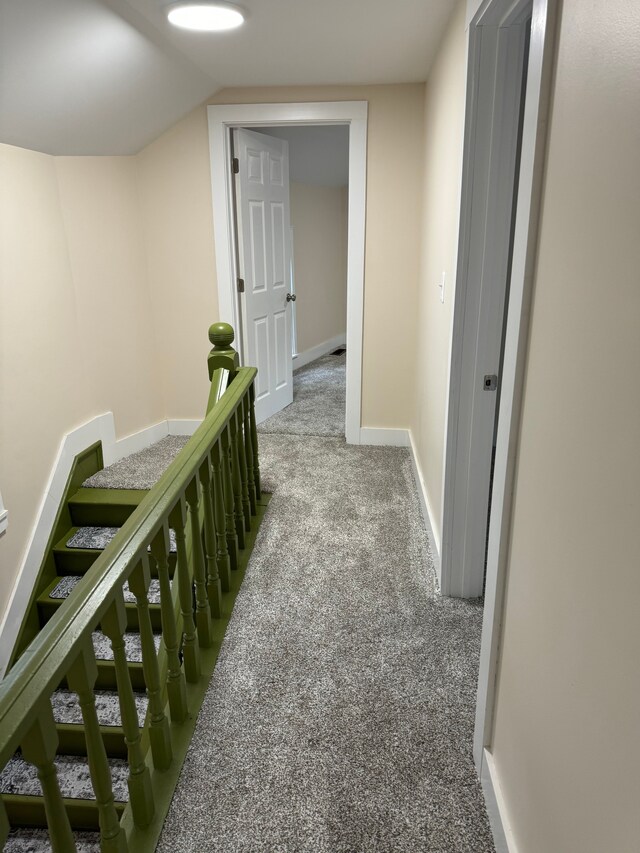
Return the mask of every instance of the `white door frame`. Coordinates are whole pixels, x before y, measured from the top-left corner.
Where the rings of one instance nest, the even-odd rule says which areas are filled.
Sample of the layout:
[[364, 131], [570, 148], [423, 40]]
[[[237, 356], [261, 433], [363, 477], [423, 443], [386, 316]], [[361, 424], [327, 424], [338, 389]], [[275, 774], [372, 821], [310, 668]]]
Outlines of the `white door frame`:
[[[347, 352], [346, 375], [347, 389], [345, 427], [346, 441], [351, 444], [360, 444], [364, 280], [366, 187], [367, 129], [367, 101], [346, 101], [339, 102], [218, 105], [208, 107], [212, 192], [219, 314], [220, 319], [231, 322], [236, 330], [240, 328], [235, 282], [237, 278], [234, 242], [233, 208], [232, 204], [233, 194], [229, 129], [236, 127], [256, 128], [281, 125], [349, 124], [349, 175], [347, 289]], [[244, 357], [241, 345], [239, 356]]]
[[[477, 139], [481, 94], [488, 78], [482, 79], [481, 73], [492, 74], [489, 68], [479, 62], [481, 40], [490, 27], [507, 27], [529, 11], [532, 16], [516, 210], [513, 236], [510, 284], [506, 322], [491, 510], [487, 557], [485, 599], [474, 736], [474, 758], [479, 775], [484, 781], [491, 776], [491, 750], [496, 679], [501, 637], [504, 594], [510, 542], [512, 499], [517, 456], [532, 293], [535, 271], [539, 219], [555, 41], [556, 0], [468, 0], [469, 42], [465, 135], [458, 272], [454, 313], [463, 311], [467, 303], [470, 274], [465, 261], [468, 248], [464, 243], [471, 219], [470, 188], [473, 184], [473, 154]], [[461, 323], [454, 330], [451, 366], [446, 481], [451, 489], [455, 471], [457, 432], [455, 427], [461, 403]], [[444, 579], [445, 564], [443, 559], [443, 588], [451, 589], [456, 567], [450, 560], [445, 569], [450, 576]], [[499, 109], [495, 114], [502, 121], [513, 126], [513, 115], [500, 115]], [[443, 526], [451, 507], [443, 499]], [[450, 530], [449, 535], [464, 535], [464, 530]]]

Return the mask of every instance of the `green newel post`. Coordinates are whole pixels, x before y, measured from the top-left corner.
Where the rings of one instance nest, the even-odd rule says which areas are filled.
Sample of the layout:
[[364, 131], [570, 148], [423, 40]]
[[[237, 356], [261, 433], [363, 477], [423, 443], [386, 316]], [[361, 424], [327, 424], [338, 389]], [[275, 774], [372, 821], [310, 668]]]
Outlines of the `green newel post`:
[[239, 366], [239, 357], [237, 351], [230, 345], [233, 343], [235, 336], [234, 330], [230, 324], [222, 322], [218, 322], [210, 326], [209, 331], [209, 339], [213, 346], [208, 358], [209, 380], [213, 380], [213, 374], [216, 369], [224, 369], [229, 370], [231, 374], [235, 373]]
[[148, 556], [144, 555], [141, 561], [134, 569], [129, 578], [129, 587], [136, 599], [141, 641], [144, 678], [149, 702], [149, 736], [155, 769], [166, 770], [172, 762], [172, 746], [168, 719], [164, 712], [164, 704], [162, 700], [159, 666], [154, 642], [153, 631], [149, 609], [148, 594], [150, 583], [150, 572]]
[[[50, 702], [46, 701], [42, 706], [42, 709], [21, 745], [23, 757], [37, 768], [38, 776], [41, 783], [52, 850], [56, 853], [76, 852], [76, 847], [68, 816], [63, 803], [63, 799], [59, 788], [54, 760], [58, 744], [58, 736]], [[0, 820], [0, 840], [4, 841], [8, 832], [8, 824], [6, 812], [2, 804]]]
[[122, 590], [118, 590], [114, 601], [101, 622], [102, 630], [109, 639], [113, 650], [122, 726], [128, 751], [128, 757], [130, 772], [128, 783], [132, 811], [135, 823], [143, 829], [151, 823], [155, 809], [149, 768], [146, 764], [141, 741], [140, 724], [129, 672], [124, 640], [127, 623], [125, 604]]
[[94, 688], [98, 672], [90, 634], [83, 642], [79, 654], [68, 671], [67, 678], [69, 686], [78, 696], [83, 721], [89, 769], [99, 815], [101, 850], [105, 853], [126, 853], [128, 847], [125, 834], [121, 827], [115, 806], [111, 775], [108, 759], [101, 733], [95, 703]]
[[167, 691], [172, 722], [177, 723], [183, 722], [188, 715], [185, 676], [181, 666], [178, 633], [175, 619], [169, 574], [168, 556], [169, 548], [169, 537], [168, 524], [164, 523], [154, 538], [151, 544], [151, 554], [156, 564], [160, 590], [160, 599], [163, 642], [167, 653], [168, 670], [167, 679]]
[[197, 683], [200, 678], [200, 654], [193, 611], [193, 584], [190, 576], [187, 552], [185, 527], [187, 523], [187, 512], [185, 498], [182, 497], [170, 515], [170, 525], [175, 532], [177, 551], [177, 565], [176, 569], [179, 588], [180, 603], [183, 620], [183, 656], [186, 678], [189, 683]]
[[211, 385], [207, 408], [207, 415], [220, 399], [226, 387], [227, 371], [229, 371], [229, 380], [233, 378], [239, 367], [239, 355], [231, 345], [234, 339], [234, 330], [229, 324], [220, 322], [212, 325], [209, 330], [209, 340], [214, 345], [208, 357], [208, 366], [209, 378]]

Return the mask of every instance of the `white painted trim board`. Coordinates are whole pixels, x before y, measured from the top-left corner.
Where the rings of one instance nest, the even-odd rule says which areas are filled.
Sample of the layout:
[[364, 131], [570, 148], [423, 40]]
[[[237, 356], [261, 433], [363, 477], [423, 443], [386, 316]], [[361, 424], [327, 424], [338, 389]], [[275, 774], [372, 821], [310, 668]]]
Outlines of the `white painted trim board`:
[[312, 347], [293, 356], [293, 369], [295, 370], [331, 352], [339, 347], [346, 345], [346, 333], [336, 336]]
[[494, 842], [496, 853], [519, 853], [508, 816], [506, 805], [503, 795], [496, 766], [493, 757], [489, 751], [484, 749], [481, 773], [481, 784]]
[[229, 128], [242, 126], [252, 128], [279, 125], [345, 124], [349, 126], [349, 170], [347, 272], [347, 361], [346, 439], [348, 443], [359, 444], [361, 432], [362, 356], [364, 305], [364, 281], [368, 105], [366, 101], [345, 101], [339, 102], [215, 105], [208, 107], [212, 197], [219, 313], [220, 319], [231, 322], [235, 329], [239, 329], [235, 284], [237, 278], [232, 221], [232, 186], [231, 182]]

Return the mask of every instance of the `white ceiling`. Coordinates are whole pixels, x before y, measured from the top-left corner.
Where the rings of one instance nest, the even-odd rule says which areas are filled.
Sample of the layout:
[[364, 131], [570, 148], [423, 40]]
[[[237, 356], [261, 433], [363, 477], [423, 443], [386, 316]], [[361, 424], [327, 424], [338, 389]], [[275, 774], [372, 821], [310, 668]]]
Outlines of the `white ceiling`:
[[244, 27], [227, 33], [207, 34], [177, 30], [167, 23], [164, 0], [0, 0], [0, 141], [57, 154], [133, 154], [200, 103], [225, 86], [253, 86], [398, 83], [425, 81], [432, 59], [455, 0], [246, 0], [240, 4], [250, 13]]
[[347, 126], [310, 126], [306, 127], [262, 127], [258, 131], [289, 141], [289, 181], [331, 187], [339, 187], [348, 185], [348, 155], [349, 131]]

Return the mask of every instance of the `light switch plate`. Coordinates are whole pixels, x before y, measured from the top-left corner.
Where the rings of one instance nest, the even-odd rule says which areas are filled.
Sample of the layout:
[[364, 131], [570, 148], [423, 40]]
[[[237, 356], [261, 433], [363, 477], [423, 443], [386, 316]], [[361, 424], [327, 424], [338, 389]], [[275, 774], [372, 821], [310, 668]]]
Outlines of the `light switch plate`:
[[443, 270], [441, 276], [440, 280], [437, 285], [440, 291], [440, 301], [444, 304], [445, 287], [446, 275], [446, 271]]

